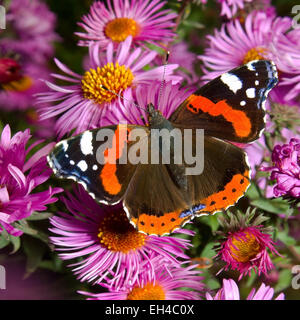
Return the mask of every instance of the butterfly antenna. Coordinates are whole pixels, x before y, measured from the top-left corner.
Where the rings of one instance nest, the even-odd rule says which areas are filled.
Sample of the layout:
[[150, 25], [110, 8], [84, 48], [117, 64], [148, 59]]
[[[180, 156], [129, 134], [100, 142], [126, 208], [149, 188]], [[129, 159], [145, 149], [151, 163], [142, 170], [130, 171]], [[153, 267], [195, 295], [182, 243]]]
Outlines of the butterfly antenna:
[[141, 107], [132, 101], [128, 100], [130, 99], [125, 98], [119, 94], [109, 89], [103, 85], [100, 84], [100, 88], [101, 88], [107, 91], [112, 93], [123, 100], [127, 101], [131, 103], [136, 107], [140, 109], [146, 111], [144, 112], [148, 112], [147, 109]]
[[165, 81], [166, 67], [167, 67], [170, 54], [170, 51], [168, 51], [166, 52], [165, 61], [163, 67], [164, 67], [163, 70], [163, 75], [161, 84], [159, 94], [158, 103], [158, 107], [159, 105], [162, 94], [165, 83]]

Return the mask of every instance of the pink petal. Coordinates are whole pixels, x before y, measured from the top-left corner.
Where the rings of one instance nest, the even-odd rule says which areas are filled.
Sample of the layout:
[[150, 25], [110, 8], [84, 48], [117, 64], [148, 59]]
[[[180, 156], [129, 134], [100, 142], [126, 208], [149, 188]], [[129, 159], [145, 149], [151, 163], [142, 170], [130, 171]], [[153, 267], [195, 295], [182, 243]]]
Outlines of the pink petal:
[[21, 170], [17, 167], [11, 164], [9, 164], [8, 167], [8, 169], [11, 175], [12, 175], [19, 185], [20, 188], [24, 188], [26, 185], [26, 178]]

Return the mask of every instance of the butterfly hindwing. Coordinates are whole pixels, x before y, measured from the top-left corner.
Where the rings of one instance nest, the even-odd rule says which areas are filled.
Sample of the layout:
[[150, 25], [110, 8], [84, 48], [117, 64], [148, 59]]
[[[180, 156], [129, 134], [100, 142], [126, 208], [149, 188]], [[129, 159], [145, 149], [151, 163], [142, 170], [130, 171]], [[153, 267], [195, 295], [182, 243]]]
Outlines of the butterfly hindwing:
[[204, 208], [192, 214], [197, 216], [203, 214], [212, 214], [219, 211], [222, 211], [233, 205], [243, 196], [250, 184], [250, 169], [249, 167], [246, 153], [241, 149], [225, 141], [223, 141], [213, 137], [205, 136], [204, 141], [204, 172], [200, 175], [190, 175], [188, 178], [190, 183], [193, 187], [193, 203], [196, 205], [202, 204]]
[[138, 230], [148, 234], [162, 235], [170, 233], [181, 226], [188, 219], [179, 217], [180, 213], [189, 206], [185, 197], [186, 192], [177, 185], [172, 178], [172, 174], [168, 170], [167, 165], [163, 164], [145, 164], [138, 166], [125, 194], [123, 203], [124, 208], [133, 224], [137, 227]]
[[[123, 203], [125, 209], [133, 224], [141, 231], [147, 234], [152, 234], [161, 235], [168, 234], [177, 229], [196, 216], [207, 214], [212, 214], [216, 212], [221, 211], [235, 204], [244, 194], [250, 184], [249, 177], [250, 171], [247, 160], [247, 156], [243, 150], [227, 142], [214, 137], [204, 136], [204, 171], [199, 175], [187, 175], [187, 189], [178, 186], [172, 177], [177, 173], [172, 172], [173, 167], [166, 164], [152, 164], [139, 165], [132, 178], [125, 193]], [[195, 130], [192, 132], [193, 146], [197, 144]], [[193, 167], [194, 165], [185, 164], [185, 167]]]
[[273, 62], [262, 60], [257, 60], [232, 70], [209, 82], [189, 97], [171, 116], [169, 120], [179, 126], [187, 128], [189, 127], [205, 129], [205, 134], [226, 140], [245, 143], [253, 141], [257, 139], [264, 128], [265, 124], [264, 118], [265, 114], [264, 107], [268, 92], [276, 85], [278, 78], [276, 68]]

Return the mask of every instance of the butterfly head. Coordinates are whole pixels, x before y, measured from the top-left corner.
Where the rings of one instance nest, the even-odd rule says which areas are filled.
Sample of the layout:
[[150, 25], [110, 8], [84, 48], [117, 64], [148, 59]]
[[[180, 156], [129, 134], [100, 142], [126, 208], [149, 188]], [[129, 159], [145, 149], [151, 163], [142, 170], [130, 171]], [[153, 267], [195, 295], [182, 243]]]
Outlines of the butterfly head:
[[147, 105], [148, 121], [150, 126], [156, 126], [154, 125], [159, 124], [165, 120], [165, 119], [159, 110], [155, 109], [154, 105], [151, 103]]

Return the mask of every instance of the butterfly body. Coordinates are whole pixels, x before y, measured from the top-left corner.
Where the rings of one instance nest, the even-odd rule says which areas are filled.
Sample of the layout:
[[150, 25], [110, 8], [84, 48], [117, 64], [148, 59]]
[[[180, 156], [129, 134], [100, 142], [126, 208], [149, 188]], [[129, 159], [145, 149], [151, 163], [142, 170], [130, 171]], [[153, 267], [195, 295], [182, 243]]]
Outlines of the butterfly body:
[[[174, 161], [176, 151], [175, 144], [175, 139], [171, 135], [168, 141], [168, 147], [164, 142], [166, 141], [160, 136], [154, 136], [160, 134], [161, 130], [166, 130], [171, 133], [175, 128], [173, 124], [161, 114], [161, 112], [156, 109], [152, 103], [147, 106], [149, 129], [150, 134], [149, 141], [157, 139], [158, 141], [159, 152], [161, 156], [166, 148], [170, 156], [170, 160], [168, 164], [168, 168], [171, 176], [173, 178], [173, 182], [177, 184], [181, 188], [183, 195], [186, 199], [188, 198], [187, 189], [187, 179], [185, 171], [185, 166], [183, 163], [179, 164]], [[161, 162], [163, 160], [161, 157]]]
[[[247, 143], [256, 140], [260, 135], [264, 127], [264, 105], [268, 92], [277, 84], [277, 72], [273, 62], [260, 60], [251, 62], [239, 68], [232, 70], [209, 83], [194, 93], [175, 110], [167, 120], [151, 103], [147, 105], [148, 126], [131, 125], [116, 125], [100, 128], [114, 132], [110, 142], [98, 139], [100, 129], [88, 130], [81, 134], [58, 143], [48, 157], [48, 162], [57, 176], [72, 179], [82, 184], [89, 193], [99, 202], [110, 205], [121, 202], [131, 222], [138, 230], [147, 234], [165, 235], [182, 226], [196, 216], [211, 214], [224, 210], [233, 205], [243, 196], [250, 184], [250, 170], [245, 151], [228, 142]], [[172, 133], [175, 128], [183, 137], [186, 129], [191, 129], [190, 142], [194, 152], [199, 144], [197, 137], [197, 129], [204, 129], [203, 146], [203, 172], [199, 174], [187, 174], [186, 169], [193, 167], [185, 159], [180, 163], [176, 162], [177, 151], [176, 140], [172, 134], [168, 140], [157, 137], [157, 148], [152, 148], [156, 137], [161, 132]], [[124, 161], [125, 158], [135, 155], [141, 156], [141, 150], [149, 150], [144, 162]], [[117, 147], [115, 163], [108, 162], [109, 152]], [[133, 138], [136, 129], [143, 133], [138, 141]], [[158, 155], [159, 161], [153, 162], [151, 157], [153, 149]], [[164, 150], [169, 152], [169, 161], [165, 161]]]

